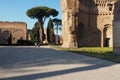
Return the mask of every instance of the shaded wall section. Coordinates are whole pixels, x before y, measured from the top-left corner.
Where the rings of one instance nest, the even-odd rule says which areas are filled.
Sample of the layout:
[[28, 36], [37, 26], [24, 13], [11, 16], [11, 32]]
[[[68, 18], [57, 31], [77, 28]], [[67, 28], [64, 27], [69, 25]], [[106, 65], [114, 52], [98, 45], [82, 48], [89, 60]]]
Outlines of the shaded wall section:
[[77, 37], [78, 47], [89, 46], [100, 46], [100, 35], [101, 37], [100, 31], [97, 27], [97, 22], [98, 10], [96, 5], [94, 1], [95, 0], [84, 1], [86, 0], [80, 0], [79, 11], [78, 17], [79, 17], [78, 21], [77, 34], [76, 33]]
[[116, 54], [120, 54], [120, 0], [116, 0], [114, 10], [114, 14], [113, 27], [114, 25], [113, 30], [113, 43], [114, 53]]

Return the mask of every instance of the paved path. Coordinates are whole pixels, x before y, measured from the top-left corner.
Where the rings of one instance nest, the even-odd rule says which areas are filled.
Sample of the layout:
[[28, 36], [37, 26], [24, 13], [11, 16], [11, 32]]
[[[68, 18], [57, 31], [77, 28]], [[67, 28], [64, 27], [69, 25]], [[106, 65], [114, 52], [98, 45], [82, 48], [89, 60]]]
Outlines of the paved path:
[[75, 54], [68, 52], [59, 51], [51, 49], [45, 48], [24, 47], [23, 47], [1, 47], [0, 50], [0, 80], [120, 80], [120, 64], [115, 63], [98, 59], [85, 56], [81, 55]]

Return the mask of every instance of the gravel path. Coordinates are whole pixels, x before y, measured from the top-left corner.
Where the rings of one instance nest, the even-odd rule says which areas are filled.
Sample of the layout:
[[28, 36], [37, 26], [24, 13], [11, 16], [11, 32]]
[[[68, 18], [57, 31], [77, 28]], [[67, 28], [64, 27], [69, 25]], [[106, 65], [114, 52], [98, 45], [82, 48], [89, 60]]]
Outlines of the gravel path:
[[77, 54], [75, 54], [68, 52], [60, 51], [48, 48], [44, 48], [24, 47], [0, 47], [0, 80], [120, 80], [120, 64], [99, 59], [93, 58], [90, 57]]

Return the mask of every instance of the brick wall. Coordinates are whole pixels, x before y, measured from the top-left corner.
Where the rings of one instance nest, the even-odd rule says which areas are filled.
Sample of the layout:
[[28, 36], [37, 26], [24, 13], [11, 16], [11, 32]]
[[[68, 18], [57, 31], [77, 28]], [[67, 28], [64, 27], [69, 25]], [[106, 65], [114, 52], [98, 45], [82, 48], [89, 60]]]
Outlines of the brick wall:
[[10, 35], [11, 32], [12, 38], [12, 43], [15, 44], [17, 43], [17, 40], [21, 39], [26, 40], [27, 24], [23, 22], [0, 22], [0, 44], [7, 44], [7, 40]]

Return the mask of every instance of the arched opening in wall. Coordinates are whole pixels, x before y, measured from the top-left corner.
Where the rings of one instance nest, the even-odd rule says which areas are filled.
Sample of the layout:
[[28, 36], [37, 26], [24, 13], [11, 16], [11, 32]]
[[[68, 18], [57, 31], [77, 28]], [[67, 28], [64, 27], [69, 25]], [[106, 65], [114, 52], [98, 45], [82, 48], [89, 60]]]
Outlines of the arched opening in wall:
[[112, 25], [108, 24], [106, 25], [104, 25], [103, 32], [103, 37], [104, 41], [103, 39], [104, 43], [104, 47], [112, 47], [113, 45], [113, 38], [112, 33], [113, 35], [112, 29]]
[[78, 25], [79, 25], [77, 28], [77, 37], [78, 47], [84, 46], [83, 45], [83, 41], [82, 43], [84, 31], [84, 24], [80, 22]]

